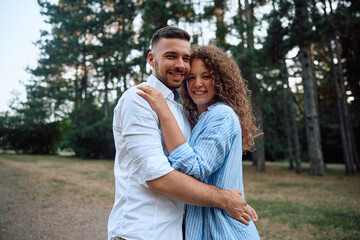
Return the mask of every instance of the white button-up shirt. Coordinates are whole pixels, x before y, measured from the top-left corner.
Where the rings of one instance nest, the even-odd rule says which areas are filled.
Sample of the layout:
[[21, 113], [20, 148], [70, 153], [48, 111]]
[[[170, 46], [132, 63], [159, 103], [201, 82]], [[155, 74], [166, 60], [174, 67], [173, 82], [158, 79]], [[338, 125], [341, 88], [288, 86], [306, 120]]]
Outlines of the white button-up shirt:
[[[167, 158], [167, 154], [160, 127], [159, 119], [146, 100], [136, 94], [139, 90], [133, 86], [123, 94], [114, 110], [113, 130], [116, 152], [114, 167], [115, 183], [115, 202], [108, 223], [108, 240], [119, 237], [129, 240], [170, 240], [182, 240], [182, 223], [184, 211], [184, 204], [153, 192], [147, 186], [146, 182], [163, 176], [174, 170], [170, 165]], [[170, 90], [160, 81], [151, 74], [146, 83], [162, 93], [177, 121], [186, 139], [190, 138], [191, 128], [183, 112], [183, 108], [179, 103], [179, 94]]]

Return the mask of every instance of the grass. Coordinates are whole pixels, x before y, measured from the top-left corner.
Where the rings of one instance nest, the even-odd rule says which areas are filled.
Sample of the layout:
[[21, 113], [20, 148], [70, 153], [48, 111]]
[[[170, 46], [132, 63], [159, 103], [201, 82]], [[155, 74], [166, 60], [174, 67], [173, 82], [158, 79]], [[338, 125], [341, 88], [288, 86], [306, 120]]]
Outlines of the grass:
[[114, 192], [113, 161], [89, 160], [83, 160], [78, 158], [66, 156], [52, 156], [30, 155], [0, 154], [0, 166], [6, 164], [13, 168], [16, 174], [21, 174], [21, 176], [27, 176], [35, 182], [39, 184], [41, 182], [44, 188], [48, 187], [48, 192], [45, 194], [51, 194], [56, 197], [57, 196], [69, 194], [75, 194], [81, 197], [104, 201], [111, 205], [113, 204]]
[[[267, 163], [266, 172], [261, 174], [256, 172], [250, 164], [246, 164], [244, 168], [244, 179], [247, 202], [255, 208], [260, 218], [260, 220], [257, 226], [262, 239], [360, 239], [360, 175], [348, 177], [344, 176], [344, 167], [340, 165], [327, 165], [327, 174], [322, 177], [315, 177], [309, 176], [305, 173], [299, 174], [289, 171], [287, 163]], [[305, 172], [307, 171], [308, 166], [304, 164]]]
[[[344, 165], [327, 165], [326, 175], [322, 177], [313, 177], [306, 174], [308, 166], [304, 163], [304, 174], [297, 174], [289, 170], [287, 163], [266, 163], [266, 173], [257, 173], [255, 168], [248, 161], [244, 166], [244, 179], [246, 201], [255, 208], [260, 218], [257, 226], [262, 240], [279, 239], [304, 239], [308, 240], [315, 239], [360, 239], [360, 174], [349, 177], [344, 175]], [[0, 167], [11, 167], [18, 178], [24, 177], [32, 179], [32, 184], [47, 183], [50, 190], [46, 194], [55, 197], [69, 194], [78, 196], [82, 199], [91, 199], [91, 201], [100, 201], [112, 207], [114, 196], [113, 161], [85, 160], [67, 156], [38, 156], [7, 154], [0, 154]], [[33, 198], [38, 198], [38, 191], [27, 193]], [[45, 204], [57, 204], [54, 202], [44, 204], [44, 208], [49, 206]], [[14, 180], [14, 187], [22, 187], [17, 185]]]

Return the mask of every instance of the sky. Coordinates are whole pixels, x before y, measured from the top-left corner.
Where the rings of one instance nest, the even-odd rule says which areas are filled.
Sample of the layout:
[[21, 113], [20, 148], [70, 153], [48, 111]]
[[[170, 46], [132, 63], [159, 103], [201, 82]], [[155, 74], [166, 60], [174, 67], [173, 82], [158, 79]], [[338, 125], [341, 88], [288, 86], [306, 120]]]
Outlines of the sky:
[[40, 8], [37, 3], [37, 0], [17, 0], [13, 1], [7, 0], [0, 0], [0, 112], [8, 110], [9, 101], [12, 97], [12, 92], [17, 92], [21, 94], [22, 99], [25, 99], [25, 87], [19, 82], [21, 81], [26, 82], [31, 76], [24, 70], [28, 67], [35, 67], [37, 62], [39, 51], [32, 42], [34, 42], [40, 39], [40, 29], [49, 29], [48, 25], [44, 22], [44, 18], [40, 13]]

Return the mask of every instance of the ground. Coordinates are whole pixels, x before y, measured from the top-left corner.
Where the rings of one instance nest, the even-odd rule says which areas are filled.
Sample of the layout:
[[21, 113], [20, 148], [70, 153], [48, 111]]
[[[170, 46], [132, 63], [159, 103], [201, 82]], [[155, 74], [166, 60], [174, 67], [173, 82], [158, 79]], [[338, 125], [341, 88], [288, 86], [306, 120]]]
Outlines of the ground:
[[[85, 239], [102, 240], [107, 238], [107, 219], [111, 210], [112, 204], [111, 198], [99, 195], [99, 185], [95, 183], [90, 178], [80, 181], [78, 178], [82, 170], [87, 175], [93, 170], [99, 166], [94, 163], [83, 167], [79, 164], [70, 163], [73, 171], [78, 171], [78, 174], [67, 174], [61, 171], [63, 165], [54, 159], [55, 167], [50, 166], [48, 162], [37, 161], [35, 157], [30, 157], [29, 163], [25, 162], [4, 160], [4, 156], [0, 156], [0, 238], [5, 240], [30, 239], [34, 240], [41, 239], [59, 239], [66, 240]], [[112, 195], [113, 186], [108, 186], [106, 190]], [[112, 170], [107, 167], [108, 175], [112, 175]], [[30, 164], [35, 161], [39, 164]], [[9, 156], [15, 158], [17, 156]]]
[[[28, 240], [51, 239], [72, 240], [85, 239], [98, 240], [107, 238], [107, 220], [113, 204], [114, 190], [113, 161], [95, 160], [85, 160], [72, 157], [56, 156], [38, 156], [7, 154], [0, 154], [0, 240]], [[257, 212], [260, 218], [257, 227], [262, 240], [345, 240], [360, 239], [360, 175], [345, 176], [344, 165], [326, 165], [326, 175], [321, 178], [307, 175], [308, 164], [303, 164], [304, 174], [298, 174], [288, 169], [288, 163], [275, 163], [267, 162], [265, 173], [256, 173], [256, 168], [249, 162], [244, 162], [244, 183], [246, 200]]]

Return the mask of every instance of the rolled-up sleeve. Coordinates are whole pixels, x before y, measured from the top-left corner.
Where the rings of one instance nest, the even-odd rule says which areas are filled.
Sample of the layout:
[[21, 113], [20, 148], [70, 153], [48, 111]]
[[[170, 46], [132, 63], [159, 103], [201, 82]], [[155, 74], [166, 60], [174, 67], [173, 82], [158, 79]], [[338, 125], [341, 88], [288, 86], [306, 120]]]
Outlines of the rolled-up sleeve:
[[171, 152], [168, 157], [172, 167], [177, 170], [192, 176], [199, 180], [203, 181], [207, 177], [220, 168], [223, 163], [226, 156], [229, 152], [234, 134], [233, 127], [235, 125], [232, 116], [220, 115], [221, 116], [216, 116], [207, 123], [196, 138], [196, 139], [191, 146], [187, 142], [181, 145]]
[[114, 114], [119, 115], [115, 117], [120, 122], [115, 124], [122, 127], [121, 131], [126, 145], [126, 149], [130, 155], [136, 169], [141, 177], [140, 182], [146, 185], [146, 182], [163, 176], [174, 170], [170, 165], [164, 153], [161, 138], [161, 132], [159, 126], [159, 122], [158, 118], [151, 108], [147, 101], [136, 95], [136, 89], [129, 93], [132, 96], [125, 96], [119, 104], [119, 108], [115, 108]]

